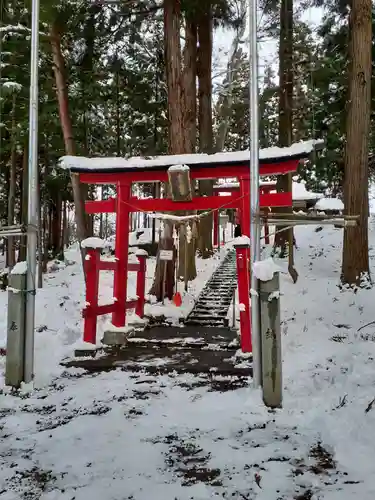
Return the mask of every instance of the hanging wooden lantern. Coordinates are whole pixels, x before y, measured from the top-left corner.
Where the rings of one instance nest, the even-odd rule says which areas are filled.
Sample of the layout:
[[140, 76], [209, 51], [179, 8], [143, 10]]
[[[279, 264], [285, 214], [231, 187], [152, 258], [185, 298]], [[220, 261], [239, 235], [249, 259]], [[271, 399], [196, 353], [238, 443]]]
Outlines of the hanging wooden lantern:
[[186, 165], [176, 165], [168, 168], [168, 174], [169, 184], [172, 200], [177, 202], [186, 201], [192, 201], [192, 193], [190, 175], [190, 168]]

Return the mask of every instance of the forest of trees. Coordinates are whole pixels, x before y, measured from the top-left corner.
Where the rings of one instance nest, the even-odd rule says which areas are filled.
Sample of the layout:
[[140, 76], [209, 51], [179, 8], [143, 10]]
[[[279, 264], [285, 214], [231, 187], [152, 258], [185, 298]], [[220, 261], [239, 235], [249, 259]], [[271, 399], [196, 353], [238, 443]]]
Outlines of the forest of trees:
[[[107, 1], [79, 0], [42, 0], [40, 17], [39, 114], [40, 254], [45, 265], [50, 257], [61, 257], [68, 240], [68, 215], [71, 211], [74, 189], [76, 200], [95, 194], [83, 192], [57, 164], [63, 154], [91, 156], [125, 156], [204, 152], [249, 148], [249, 76], [246, 33], [247, 2], [243, 0], [129, 0]], [[288, 144], [310, 138], [325, 139], [325, 149], [298, 173], [314, 191], [329, 189], [331, 193], [343, 196], [347, 213], [361, 215], [360, 227], [345, 229], [342, 280], [348, 284], [359, 283], [369, 276], [367, 231], [369, 162], [375, 143], [373, 128], [375, 98], [371, 90], [374, 15], [371, 0], [344, 2], [340, 0], [260, 0], [259, 38], [279, 40], [279, 75], [271, 64], [263, 69], [260, 86], [260, 147]], [[30, 1], [0, 0], [0, 225], [22, 224], [27, 218], [28, 104], [30, 72]], [[234, 34], [231, 50], [216, 69], [213, 59], [213, 32], [219, 25], [231, 29]], [[206, 218], [191, 254], [197, 249], [203, 257], [211, 256], [210, 218]], [[321, 7], [324, 13], [321, 24], [313, 27], [302, 20], [302, 13], [313, 7]], [[19, 246], [19, 259], [24, 259], [25, 242], [8, 239], [7, 264], [11, 267], [15, 261], [15, 248]], [[92, 221], [82, 219], [77, 231], [81, 237], [92, 232]], [[206, 181], [199, 184], [200, 194], [209, 194], [213, 183]], [[195, 267], [193, 258], [189, 260], [188, 279], [194, 278]], [[278, 179], [278, 188], [282, 190], [291, 179]], [[170, 233], [169, 242], [164, 239], [164, 246], [174, 244]]]

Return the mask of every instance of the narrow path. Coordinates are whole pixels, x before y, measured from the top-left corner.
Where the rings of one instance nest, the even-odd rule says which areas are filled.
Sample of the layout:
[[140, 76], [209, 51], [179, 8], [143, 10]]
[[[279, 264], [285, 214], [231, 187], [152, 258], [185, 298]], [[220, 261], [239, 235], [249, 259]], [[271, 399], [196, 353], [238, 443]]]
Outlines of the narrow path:
[[237, 286], [236, 255], [234, 250], [230, 250], [224, 259], [211, 277], [202, 291], [195, 305], [192, 310], [186, 318], [185, 325], [199, 325], [212, 326], [216, 327], [225, 325], [228, 310], [232, 300], [233, 294]]

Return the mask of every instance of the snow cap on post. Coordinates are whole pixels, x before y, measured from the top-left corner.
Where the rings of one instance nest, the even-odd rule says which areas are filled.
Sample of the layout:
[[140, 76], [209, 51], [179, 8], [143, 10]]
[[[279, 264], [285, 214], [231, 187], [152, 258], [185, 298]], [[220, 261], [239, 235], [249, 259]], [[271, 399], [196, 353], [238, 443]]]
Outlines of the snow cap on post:
[[187, 165], [184, 164], [180, 165], [175, 165], [171, 166], [168, 168], [168, 172], [180, 172], [189, 171], [190, 169], [191, 168]]
[[344, 209], [344, 203], [338, 198], [322, 198], [315, 204], [314, 209], [320, 211], [343, 211]]
[[97, 249], [103, 249], [105, 246], [105, 242], [103, 239], [96, 237], [90, 237], [88, 238], [87, 238], [81, 242], [81, 246], [82, 248]]
[[23, 275], [27, 274], [27, 262], [25, 261], [21, 261], [17, 263], [16, 263], [12, 270], [10, 274], [13, 275]]
[[246, 248], [250, 247], [250, 238], [247, 236], [241, 236], [234, 239], [234, 245], [233, 243], [234, 248]]
[[262, 261], [258, 261], [254, 262], [252, 268], [253, 268], [253, 272], [257, 279], [261, 281], [265, 282], [269, 281], [273, 279], [274, 274], [283, 271], [279, 266], [278, 267], [272, 258], [268, 258]]
[[139, 256], [148, 257], [148, 252], [144, 249], [137, 249], [135, 253], [135, 254], [138, 258]]

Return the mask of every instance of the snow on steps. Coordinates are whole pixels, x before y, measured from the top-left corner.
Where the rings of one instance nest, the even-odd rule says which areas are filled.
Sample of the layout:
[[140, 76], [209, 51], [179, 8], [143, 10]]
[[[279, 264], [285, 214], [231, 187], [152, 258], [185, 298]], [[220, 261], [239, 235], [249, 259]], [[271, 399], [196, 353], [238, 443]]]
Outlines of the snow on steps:
[[217, 327], [225, 325], [228, 310], [230, 306], [234, 291], [237, 286], [236, 259], [236, 255], [234, 250], [230, 250], [222, 262], [213, 274], [200, 294], [196, 303], [185, 322], [186, 325], [201, 325]]

